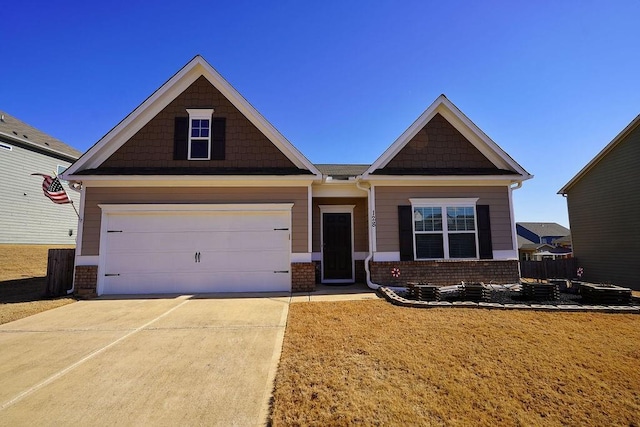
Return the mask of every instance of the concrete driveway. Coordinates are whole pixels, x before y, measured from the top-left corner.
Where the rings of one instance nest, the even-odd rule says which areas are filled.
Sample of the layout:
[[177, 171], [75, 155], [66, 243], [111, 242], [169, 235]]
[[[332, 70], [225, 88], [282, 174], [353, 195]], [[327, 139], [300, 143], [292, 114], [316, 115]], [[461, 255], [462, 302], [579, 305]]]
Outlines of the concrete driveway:
[[268, 403], [282, 345], [290, 295], [227, 296], [187, 296], [135, 299], [102, 299], [79, 302], [0, 326], [0, 425], [199, 425], [250, 426], [264, 424], [268, 411]]

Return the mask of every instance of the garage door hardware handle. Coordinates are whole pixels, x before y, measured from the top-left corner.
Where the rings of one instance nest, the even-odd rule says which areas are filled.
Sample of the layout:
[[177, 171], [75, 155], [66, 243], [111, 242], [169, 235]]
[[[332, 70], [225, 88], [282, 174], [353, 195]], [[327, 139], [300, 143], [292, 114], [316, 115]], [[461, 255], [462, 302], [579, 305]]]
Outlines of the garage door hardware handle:
[[104, 275], [105, 277], [112, 276], [120, 276], [120, 274], [110, 274], [108, 273]]
[[287, 231], [290, 229], [286, 228], [274, 228], [274, 231]]
[[287, 270], [277, 270], [279, 271], [274, 271], [274, 273], [289, 273], [289, 271]]
[[107, 233], [121, 233], [124, 231], [120, 230], [107, 230]]
[[200, 252], [196, 252], [195, 255], [195, 262], [198, 263], [200, 262], [201, 253]]

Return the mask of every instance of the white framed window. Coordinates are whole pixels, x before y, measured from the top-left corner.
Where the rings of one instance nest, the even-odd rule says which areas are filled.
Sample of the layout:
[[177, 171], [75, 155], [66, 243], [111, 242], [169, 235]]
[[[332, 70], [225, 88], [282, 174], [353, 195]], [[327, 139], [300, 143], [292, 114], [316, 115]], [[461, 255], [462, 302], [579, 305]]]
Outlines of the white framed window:
[[479, 250], [478, 246], [477, 217], [476, 210], [477, 198], [467, 198], [463, 199], [410, 199], [412, 207], [413, 223], [413, 237], [414, 259], [418, 260], [439, 259], [478, 259]]
[[211, 156], [211, 129], [212, 115], [215, 109], [187, 109], [189, 117], [188, 160], [210, 160]]

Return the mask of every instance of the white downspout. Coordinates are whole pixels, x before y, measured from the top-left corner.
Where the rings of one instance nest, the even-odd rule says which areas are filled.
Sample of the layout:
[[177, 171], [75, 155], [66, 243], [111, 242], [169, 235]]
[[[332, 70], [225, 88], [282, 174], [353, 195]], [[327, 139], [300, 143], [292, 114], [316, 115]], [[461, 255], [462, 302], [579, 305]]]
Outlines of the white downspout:
[[368, 256], [364, 259], [364, 264], [366, 275], [366, 282], [368, 287], [372, 289], [377, 290], [381, 285], [371, 282], [371, 275], [369, 265], [369, 263], [373, 257], [373, 233], [374, 233], [372, 221], [373, 215], [373, 206], [372, 194], [370, 188], [362, 187], [360, 179], [356, 179], [356, 187], [361, 190], [367, 192], [368, 212], [368, 240], [369, 252]]
[[512, 243], [516, 256], [518, 268], [518, 274], [521, 278], [520, 256], [518, 248], [517, 237], [515, 214], [513, 199], [513, 191], [518, 189], [522, 187], [522, 181], [517, 181], [515, 186], [509, 185], [509, 198], [510, 212], [512, 220]]

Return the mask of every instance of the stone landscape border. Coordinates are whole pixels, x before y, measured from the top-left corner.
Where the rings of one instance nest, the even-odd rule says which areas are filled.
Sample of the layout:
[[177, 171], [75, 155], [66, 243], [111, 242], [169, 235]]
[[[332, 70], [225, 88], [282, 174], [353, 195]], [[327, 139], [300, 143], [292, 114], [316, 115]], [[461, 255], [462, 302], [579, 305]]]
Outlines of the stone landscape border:
[[[397, 306], [417, 308], [475, 308], [488, 309], [511, 310], [539, 311], [558, 312], [590, 312], [611, 313], [640, 314], [640, 305], [634, 305], [624, 306], [616, 305], [588, 305], [566, 304], [551, 305], [549, 304], [506, 304], [485, 302], [459, 301], [450, 302], [446, 301], [420, 301], [407, 299], [398, 295], [395, 291], [387, 287], [380, 287], [377, 292], [389, 302]], [[638, 302], [636, 298], [633, 298], [634, 304]]]

